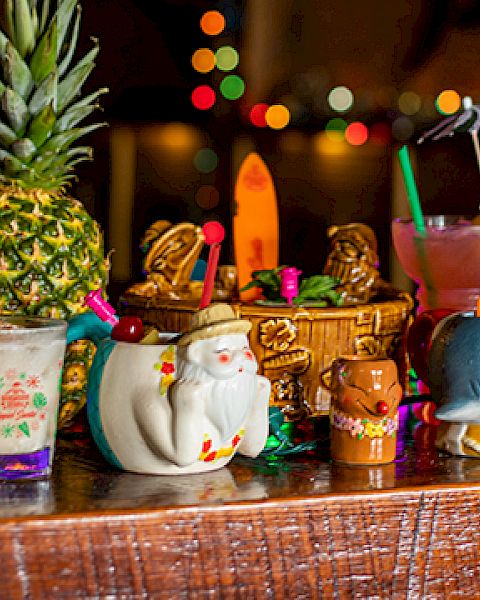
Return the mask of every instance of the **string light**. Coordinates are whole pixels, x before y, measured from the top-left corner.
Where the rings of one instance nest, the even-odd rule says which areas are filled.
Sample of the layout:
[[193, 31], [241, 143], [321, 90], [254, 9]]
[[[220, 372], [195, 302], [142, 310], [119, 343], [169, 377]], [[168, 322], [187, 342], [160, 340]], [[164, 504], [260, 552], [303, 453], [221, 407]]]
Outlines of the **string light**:
[[200, 27], [203, 32], [208, 35], [213, 36], [220, 34], [224, 30], [225, 26], [225, 18], [219, 11], [213, 10], [207, 12], [202, 15], [200, 22]]
[[448, 115], [452, 114], [456, 112], [460, 109], [461, 105], [461, 98], [459, 94], [454, 90], [443, 90], [438, 96], [436, 100], [436, 105], [437, 109], [440, 113], [444, 115]]
[[230, 71], [234, 69], [238, 65], [239, 61], [239, 57], [238, 53], [236, 49], [230, 46], [222, 46], [216, 51], [215, 55], [216, 65], [219, 70], [226, 71]]
[[332, 89], [329, 93], [327, 99], [329, 105], [334, 111], [339, 112], [346, 112], [352, 107], [354, 99], [353, 94], [350, 89], [345, 86], [339, 86]]
[[369, 140], [373, 143], [377, 145], [384, 145], [388, 144], [391, 140], [391, 129], [389, 125], [385, 123], [376, 123], [371, 126]]
[[192, 56], [192, 65], [194, 69], [198, 72], [203, 73], [207, 73], [211, 71], [215, 66], [216, 60], [215, 55], [211, 49], [205, 48], [201, 48], [196, 50]]
[[406, 115], [413, 115], [419, 112], [421, 105], [421, 100], [419, 96], [415, 92], [411, 91], [406, 91], [401, 94], [398, 99], [398, 106], [401, 112]]
[[206, 85], [202, 85], [195, 88], [192, 93], [191, 98], [192, 103], [197, 109], [202, 110], [207, 110], [211, 108], [215, 103], [216, 99], [216, 95], [214, 91], [210, 86]]
[[218, 156], [212, 149], [208, 148], [201, 148], [196, 154], [194, 158], [194, 164], [196, 168], [199, 172], [205, 173], [209, 173], [213, 171], [217, 168], [218, 164]]
[[328, 138], [334, 141], [342, 141], [345, 137], [345, 129], [347, 128], [347, 124], [345, 120], [340, 118], [334, 118], [329, 120], [325, 127], [325, 133]]
[[209, 210], [215, 208], [219, 203], [220, 198], [218, 189], [212, 185], [202, 185], [197, 191], [195, 195], [195, 200], [198, 205], [205, 210]]
[[265, 103], [258, 103], [253, 106], [250, 111], [249, 116], [251, 122], [255, 127], [263, 128], [267, 127], [267, 122], [265, 117], [268, 109], [269, 105]]
[[277, 104], [269, 107], [265, 114], [265, 119], [267, 124], [270, 128], [279, 130], [287, 126], [290, 120], [290, 112], [287, 107], [281, 104]]
[[245, 90], [245, 84], [243, 80], [240, 76], [236, 75], [228, 75], [220, 82], [220, 91], [225, 98], [229, 100], [235, 100], [241, 97]]
[[405, 141], [409, 139], [413, 135], [414, 131], [414, 125], [411, 119], [405, 116], [396, 118], [392, 125], [392, 134], [397, 140], [401, 141]]
[[356, 146], [363, 145], [367, 141], [368, 137], [368, 129], [363, 123], [359, 122], [351, 122], [347, 127], [345, 131], [345, 137], [346, 141], [352, 145]]

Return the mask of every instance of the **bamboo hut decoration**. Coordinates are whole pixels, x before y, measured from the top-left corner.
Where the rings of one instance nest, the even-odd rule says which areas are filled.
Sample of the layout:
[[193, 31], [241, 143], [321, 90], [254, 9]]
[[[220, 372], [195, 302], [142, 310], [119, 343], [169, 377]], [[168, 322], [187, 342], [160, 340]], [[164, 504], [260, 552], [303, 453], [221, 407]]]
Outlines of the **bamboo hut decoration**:
[[[322, 307], [255, 302], [246, 304], [234, 298], [230, 302], [237, 318], [245, 318], [251, 320], [250, 344], [259, 364], [259, 372], [269, 378], [272, 384], [270, 404], [281, 409], [289, 420], [297, 420], [309, 414], [314, 416], [329, 413], [330, 395], [321, 382], [320, 375], [339, 355], [365, 355], [386, 356], [395, 360], [399, 369], [402, 383], [406, 383], [407, 368], [403, 340], [412, 315], [413, 302], [410, 296], [393, 288], [378, 278], [375, 287], [369, 288], [371, 295], [369, 302]], [[198, 298], [194, 295], [175, 299], [168, 290], [152, 294], [149, 285], [142, 294], [142, 288], [136, 284], [122, 296], [122, 313], [140, 316], [144, 323], [165, 331], [186, 331], [190, 326], [191, 317], [198, 307]], [[222, 286], [218, 281], [213, 297], [222, 298]], [[160, 266], [153, 253], [147, 260]], [[161, 270], [154, 275], [159, 280], [164, 280]], [[165, 248], [160, 237], [156, 248]], [[168, 228], [166, 235], [172, 234]]]
[[[322, 276], [313, 276], [330, 278], [329, 273], [336, 276], [339, 292], [331, 292], [344, 301], [340, 307], [329, 302], [315, 303], [302, 301], [289, 304], [280, 297], [273, 303], [260, 300], [243, 301], [238, 289], [232, 290], [234, 266], [220, 266], [212, 300], [229, 301], [237, 318], [249, 319], [253, 325], [248, 339], [259, 363], [259, 372], [269, 378], [272, 384], [270, 404], [281, 409], [288, 420], [298, 420], [308, 414], [319, 415], [329, 413], [330, 396], [319, 376], [341, 355], [372, 355], [393, 358], [398, 366], [401, 384], [407, 382], [407, 369], [403, 339], [412, 316], [413, 301], [407, 293], [394, 289], [380, 278], [378, 270], [377, 241], [374, 233], [366, 224], [355, 224], [330, 227], [331, 251]], [[204, 240], [192, 224], [171, 225], [160, 222], [149, 229], [144, 240], [149, 246], [145, 261], [147, 282], [130, 287], [121, 299], [122, 313], [140, 316], [146, 325], [152, 325], [164, 331], [185, 331], [189, 329], [191, 316], [197, 310], [200, 294], [195, 282], [189, 281], [195, 260], [199, 256]], [[251, 188], [256, 195], [269, 191], [274, 193], [273, 184], [266, 187], [267, 176], [259, 177], [260, 170], [267, 168], [257, 155], [248, 155], [240, 169], [235, 192], [235, 203], [242, 202], [242, 223], [247, 219], [257, 220], [258, 202], [249, 202], [245, 195]], [[264, 232], [268, 238], [262, 248], [268, 243], [272, 246], [271, 264], [254, 268], [269, 269], [278, 275], [279, 268], [273, 259], [278, 222]], [[271, 218], [276, 218], [276, 211], [270, 207]], [[259, 229], [254, 235], [263, 235]], [[250, 171], [254, 172], [253, 185]], [[240, 237], [237, 217], [237, 233]]]

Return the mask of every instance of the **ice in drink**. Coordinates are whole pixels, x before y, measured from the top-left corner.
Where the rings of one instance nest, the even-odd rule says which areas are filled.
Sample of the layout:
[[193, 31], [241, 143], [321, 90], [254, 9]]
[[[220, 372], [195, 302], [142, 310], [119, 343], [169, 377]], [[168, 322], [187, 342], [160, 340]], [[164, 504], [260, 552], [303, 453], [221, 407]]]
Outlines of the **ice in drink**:
[[0, 477], [10, 479], [44, 476], [50, 473], [54, 450], [61, 375], [66, 344], [66, 322], [57, 320], [17, 317], [0, 317]]
[[418, 284], [417, 296], [420, 310], [439, 308], [447, 308], [460, 311], [474, 310], [480, 293], [480, 226], [472, 224], [470, 220], [457, 216], [438, 215], [440, 216], [425, 216], [425, 237], [417, 232], [411, 219], [394, 219], [392, 226], [392, 235], [395, 250], [402, 267], [408, 276]]

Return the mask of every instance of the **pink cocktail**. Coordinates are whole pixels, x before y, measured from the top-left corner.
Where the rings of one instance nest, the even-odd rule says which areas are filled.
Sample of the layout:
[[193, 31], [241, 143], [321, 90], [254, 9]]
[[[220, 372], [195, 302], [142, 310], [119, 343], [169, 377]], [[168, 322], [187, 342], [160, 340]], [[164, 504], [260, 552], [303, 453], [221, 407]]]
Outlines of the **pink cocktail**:
[[439, 308], [447, 308], [459, 311], [474, 310], [480, 293], [480, 225], [472, 225], [471, 221], [463, 217], [446, 215], [424, 216], [425, 228], [425, 236], [417, 232], [411, 219], [403, 218], [395, 219], [392, 224], [392, 234], [394, 247], [399, 260], [406, 274], [418, 284], [416, 295], [419, 302], [419, 310]]

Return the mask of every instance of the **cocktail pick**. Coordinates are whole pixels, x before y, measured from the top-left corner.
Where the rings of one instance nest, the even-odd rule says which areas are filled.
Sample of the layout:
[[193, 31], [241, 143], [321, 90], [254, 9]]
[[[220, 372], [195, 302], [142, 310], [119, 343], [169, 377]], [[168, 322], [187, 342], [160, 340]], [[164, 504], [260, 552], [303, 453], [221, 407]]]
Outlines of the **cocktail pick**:
[[420, 235], [426, 236], [424, 220], [417, 188], [408, 152], [408, 148], [405, 144], [398, 152], [399, 159], [403, 175], [409, 204], [415, 228]]
[[205, 239], [205, 243], [210, 246], [210, 247], [202, 293], [199, 309], [204, 308], [210, 303], [214, 285], [215, 276], [221, 249], [221, 243], [225, 236], [225, 229], [218, 221], [211, 221], [206, 223], [205, 223], [202, 229]]
[[280, 271], [281, 285], [281, 289], [280, 294], [286, 299], [288, 304], [292, 305], [293, 300], [298, 294], [298, 278], [302, 271], [298, 270], [294, 267], [286, 267]]
[[100, 287], [99, 289], [90, 291], [85, 297], [84, 302], [87, 306], [93, 310], [102, 321], [109, 323], [112, 327], [116, 325], [119, 320], [115, 313], [115, 309], [106, 301], [102, 297], [102, 290]]
[[139, 317], [131, 316], [124, 316], [119, 319], [115, 313], [115, 309], [106, 301], [102, 297], [102, 288], [87, 293], [84, 302], [102, 321], [106, 322], [112, 326], [111, 338], [118, 341], [123, 341], [133, 343], [138, 342], [143, 336], [143, 322]]

